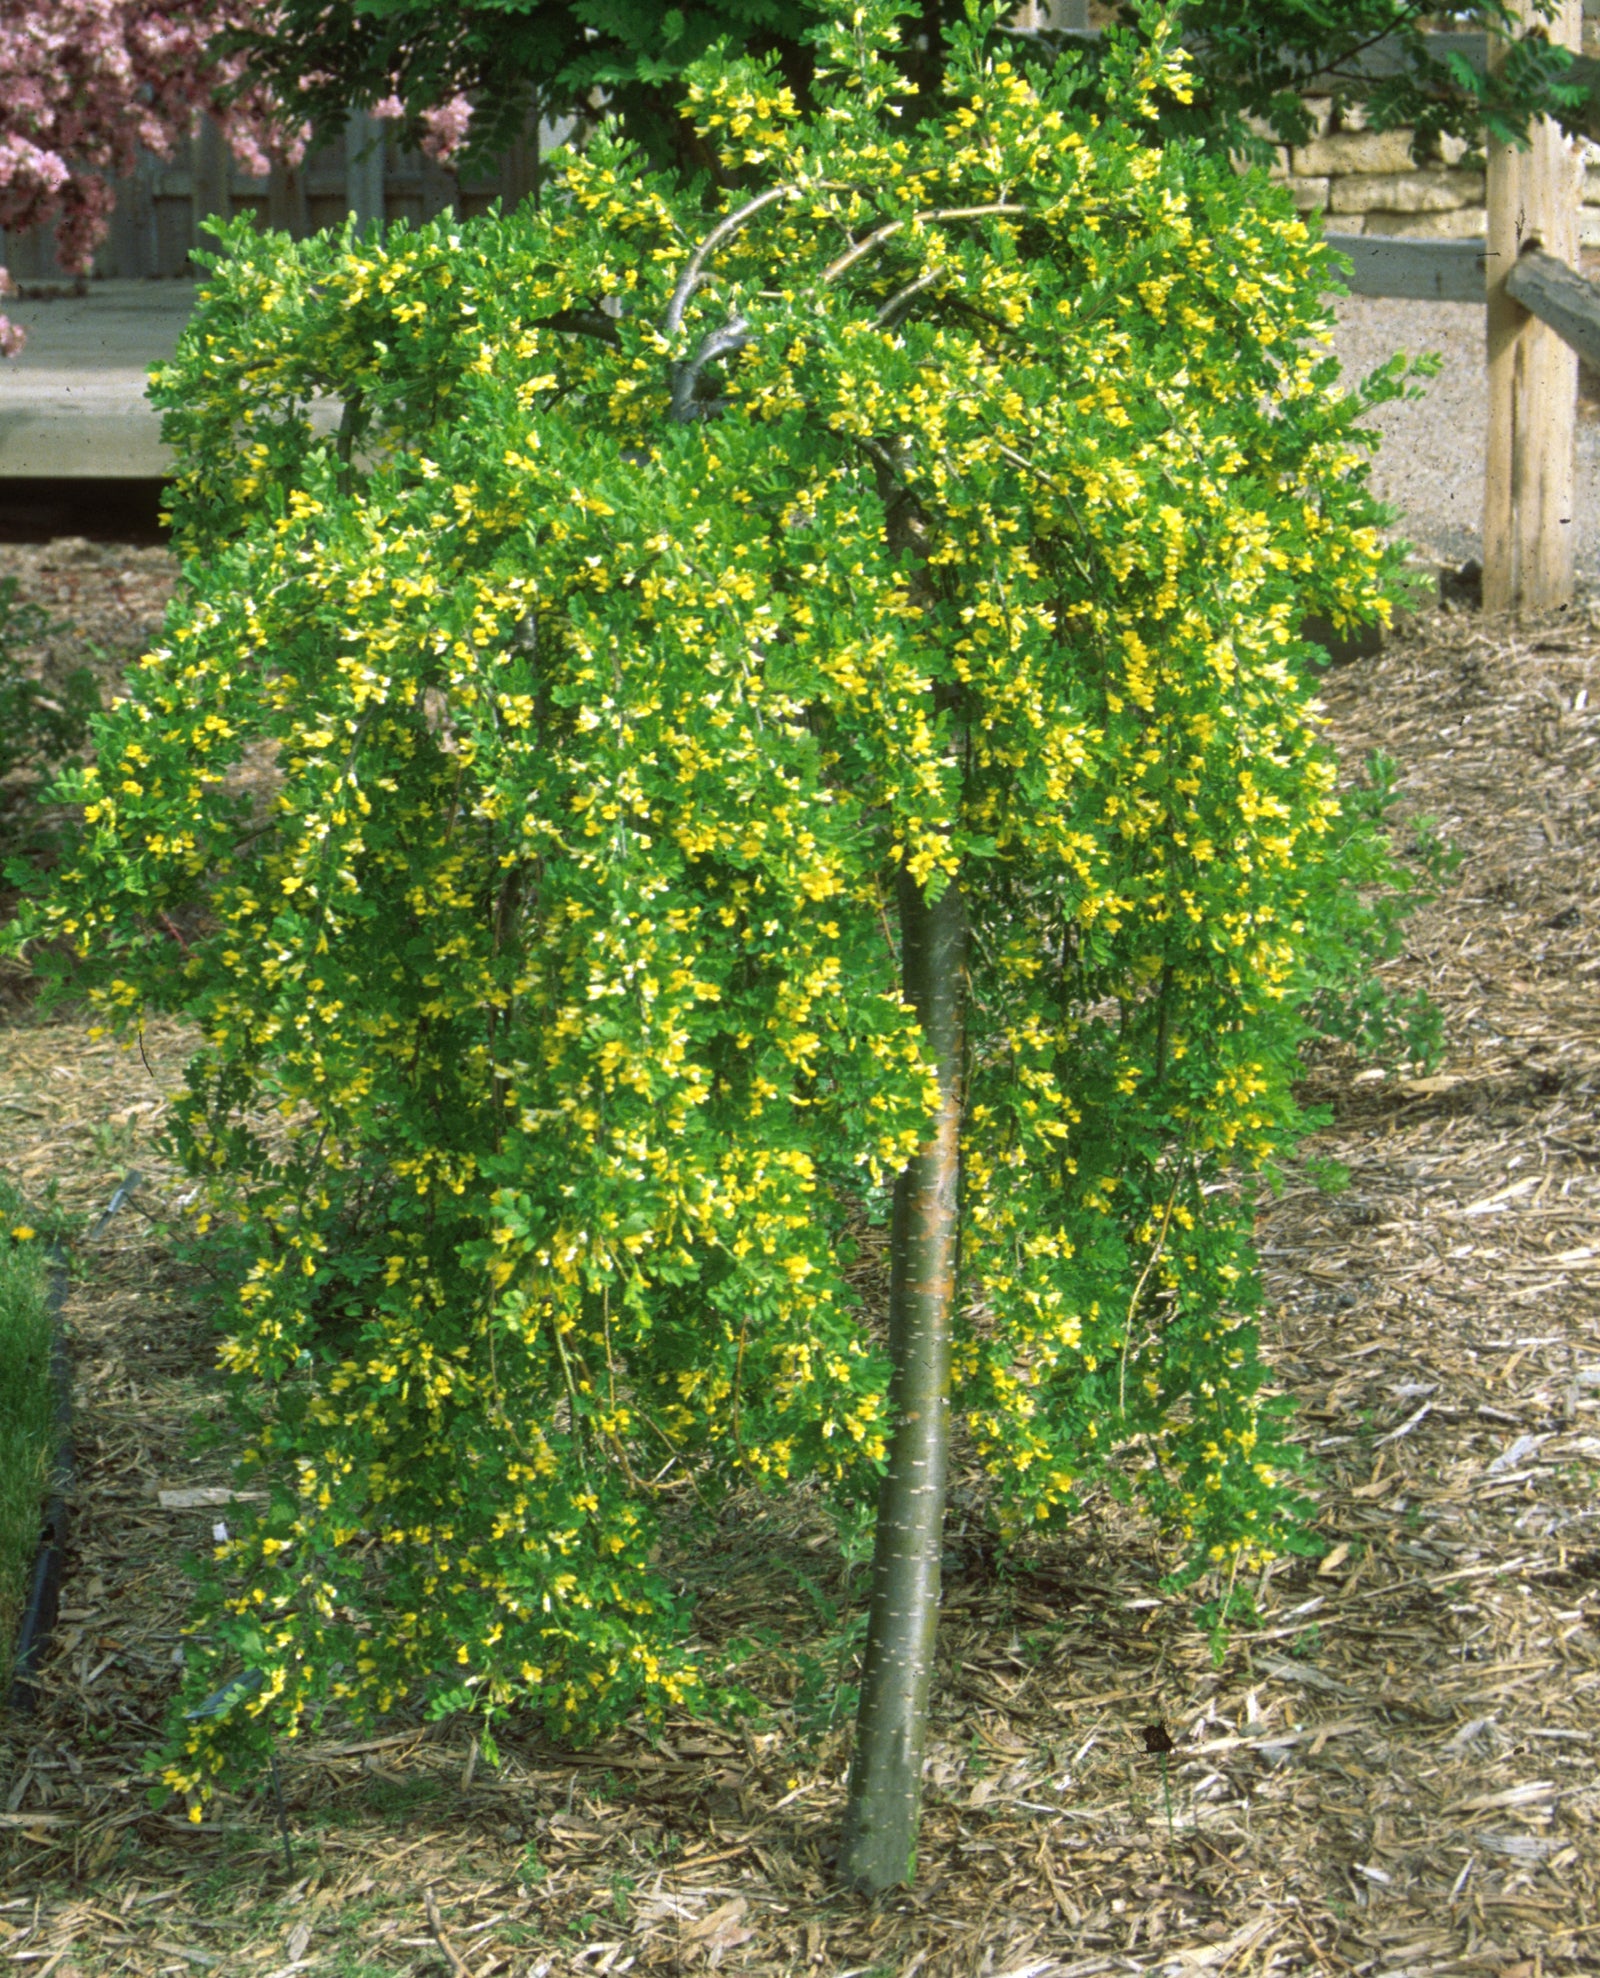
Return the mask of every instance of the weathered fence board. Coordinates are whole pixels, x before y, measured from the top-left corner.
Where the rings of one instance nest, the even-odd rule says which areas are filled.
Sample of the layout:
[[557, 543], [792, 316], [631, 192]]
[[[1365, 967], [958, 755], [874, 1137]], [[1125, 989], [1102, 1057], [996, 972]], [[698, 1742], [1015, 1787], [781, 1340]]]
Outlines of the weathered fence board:
[[[96, 279], [194, 279], [193, 249], [213, 246], [200, 224], [210, 216], [251, 213], [264, 224], [300, 237], [339, 223], [353, 210], [362, 222], [378, 218], [424, 223], [450, 207], [465, 218], [484, 211], [496, 197], [511, 206], [531, 191], [531, 143], [516, 144], [501, 163], [468, 180], [417, 153], [401, 151], [382, 125], [357, 112], [348, 131], [312, 153], [298, 170], [275, 169], [269, 178], [249, 178], [228, 154], [213, 123], [206, 122], [186, 152], [169, 161], [145, 152], [131, 176], [118, 182], [109, 236], [94, 259]], [[57, 260], [53, 227], [23, 233], [0, 231], [0, 262], [26, 287], [71, 285], [74, 279]]]
[[1485, 244], [1480, 241], [1428, 241], [1386, 236], [1349, 235], [1328, 232], [1324, 240], [1352, 264], [1345, 282], [1353, 294], [1384, 298], [1474, 303], [1481, 307], [1485, 299]]
[[1584, 360], [1600, 370], [1600, 286], [1542, 249], [1525, 250], [1506, 276], [1506, 294], [1552, 329]]

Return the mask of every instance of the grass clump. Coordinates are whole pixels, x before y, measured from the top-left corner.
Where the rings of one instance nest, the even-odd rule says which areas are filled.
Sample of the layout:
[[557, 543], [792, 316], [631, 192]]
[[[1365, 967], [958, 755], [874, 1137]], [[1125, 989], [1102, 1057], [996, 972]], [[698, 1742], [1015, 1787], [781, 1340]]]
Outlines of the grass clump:
[[25, 1602], [28, 1577], [40, 1536], [44, 1496], [49, 1482], [53, 1429], [50, 1317], [47, 1304], [44, 1248], [22, 1215], [15, 1196], [0, 1183], [0, 1652], [6, 1674]]

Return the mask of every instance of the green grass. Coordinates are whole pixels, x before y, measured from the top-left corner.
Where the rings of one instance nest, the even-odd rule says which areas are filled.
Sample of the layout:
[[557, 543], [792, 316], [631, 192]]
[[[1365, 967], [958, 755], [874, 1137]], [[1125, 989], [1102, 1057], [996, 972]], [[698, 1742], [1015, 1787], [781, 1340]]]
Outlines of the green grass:
[[25, 1228], [6, 1189], [0, 1186], [0, 1698], [9, 1684], [11, 1660], [41, 1529], [43, 1501], [49, 1477], [54, 1428], [50, 1365], [51, 1325], [47, 1306], [44, 1248], [36, 1239], [15, 1240], [14, 1229]]

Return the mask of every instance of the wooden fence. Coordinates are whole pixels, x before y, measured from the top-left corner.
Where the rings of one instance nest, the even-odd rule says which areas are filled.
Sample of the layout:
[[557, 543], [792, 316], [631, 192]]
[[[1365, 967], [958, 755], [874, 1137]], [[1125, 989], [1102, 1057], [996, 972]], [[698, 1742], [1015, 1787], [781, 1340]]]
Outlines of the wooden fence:
[[1600, 369], [1600, 288], [1531, 236], [1492, 281], [1487, 243], [1416, 241], [1329, 234], [1323, 237], [1352, 264], [1346, 283], [1355, 294], [1404, 300], [1431, 300], [1487, 306], [1497, 286], [1506, 310], [1504, 348], [1490, 347], [1488, 439], [1484, 509], [1484, 601], [1488, 610], [1526, 612], [1560, 609], [1573, 598], [1576, 359]]
[[[94, 276], [121, 279], [193, 278], [192, 248], [211, 245], [201, 225], [209, 216], [254, 213], [262, 223], [302, 238], [355, 212], [358, 218], [423, 222], [449, 209], [470, 218], [500, 198], [509, 208], [533, 188], [538, 133], [530, 127], [494, 168], [467, 179], [417, 153], [400, 151], [385, 126], [358, 111], [344, 133], [310, 155], [298, 170], [275, 169], [268, 178], [252, 178], [239, 170], [214, 123], [207, 119], [186, 152], [168, 162], [145, 152], [131, 177], [119, 181], [109, 236], [94, 260]], [[53, 228], [0, 235], [0, 262], [24, 288], [73, 283], [56, 256]]]

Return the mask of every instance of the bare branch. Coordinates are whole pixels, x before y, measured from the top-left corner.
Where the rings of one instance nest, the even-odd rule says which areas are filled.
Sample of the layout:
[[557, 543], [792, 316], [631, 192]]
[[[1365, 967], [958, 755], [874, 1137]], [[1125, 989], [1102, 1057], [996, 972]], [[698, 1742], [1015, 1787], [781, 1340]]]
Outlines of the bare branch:
[[560, 332], [587, 335], [615, 345], [619, 341], [618, 328], [615, 320], [600, 309], [573, 309], [559, 312], [553, 316], [537, 320], [528, 327], [550, 329]]
[[[692, 358], [674, 368], [670, 415], [673, 423], [689, 423], [713, 408], [695, 403], [694, 393], [701, 374], [707, 366], [744, 348], [751, 338], [746, 318], [735, 316], [726, 324], [709, 335]], [[874, 320], [875, 328], [891, 327], [900, 313], [916, 296], [943, 279], [951, 271], [939, 268], [927, 272], [897, 293], [881, 308]]]
[[963, 219], [993, 216], [1026, 217], [1030, 209], [1014, 203], [1002, 202], [982, 206], [929, 210], [915, 214], [906, 219], [887, 223], [857, 243], [822, 272], [823, 283], [831, 283], [867, 254], [909, 224], [919, 223], [943, 223]]
[[874, 327], [881, 329], [893, 327], [899, 320], [905, 309], [915, 297], [944, 278], [949, 271], [943, 267], [929, 270], [896, 293], [880, 308], [874, 319]]
[[736, 316], [705, 339], [694, 357], [673, 368], [669, 419], [674, 423], [692, 423], [696, 416], [694, 394], [700, 375], [706, 366], [743, 348], [749, 342], [749, 325], [744, 317]]
[[[693, 356], [671, 368], [670, 418], [673, 423], [690, 423], [707, 410], [694, 399], [700, 377], [707, 366], [744, 348], [751, 334], [746, 318], [737, 315], [707, 336]], [[801, 187], [788, 184], [772, 187], [724, 217], [695, 250], [671, 298], [664, 319], [664, 334], [673, 335], [681, 328], [687, 305], [701, 280], [708, 259], [722, 243], [759, 212], [780, 199], [798, 196]], [[929, 210], [912, 216], [913, 221], [935, 223], [990, 216], [1024, 217], [1029, 209], [1017, 204], [1000, 202], [981, 206]], [[915, 297], [945, 277], [949, 270], [929, 270], [885, 303], [875, 319], [875, 327], [888, 328]], [[912, 222], [901, 220], [883, 225], [824, 270], [822, 281], [831, 282], [866, 254]], [[616, 341], [615, 326], [595, 312], [570, 311], [550, 321], [551, 327], [581, 329]]]
[[669, 303], [664, 322], [664, 333], [670, 337], [680, 328], [686, 307], [701, 278], [707, 258], [728, 238], [765, 207], [782, 198], [797, 196], [801, 188], [784, 184], [769, 189], [726, 216], [715, 226], [692, 256]]

